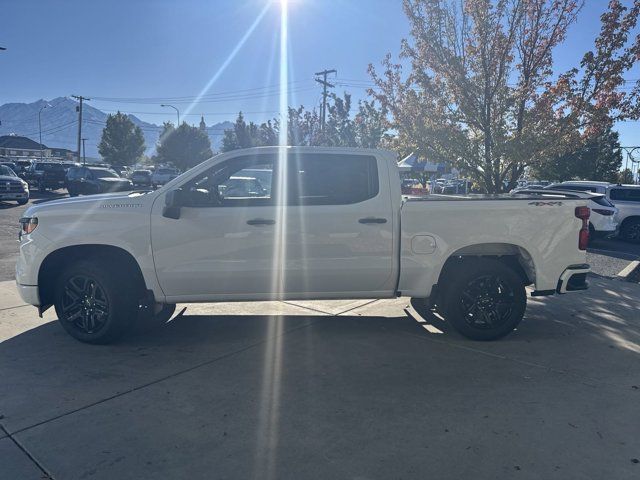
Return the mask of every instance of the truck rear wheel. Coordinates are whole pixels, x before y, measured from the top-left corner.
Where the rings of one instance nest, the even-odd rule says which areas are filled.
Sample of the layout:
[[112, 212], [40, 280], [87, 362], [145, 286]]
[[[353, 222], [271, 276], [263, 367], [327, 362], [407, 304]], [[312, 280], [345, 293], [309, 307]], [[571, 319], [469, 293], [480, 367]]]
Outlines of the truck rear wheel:
[[446, 320], [462, 335], [473, 340], [492, 340], [500, 338], [508, 334], [517, 327], [524, 315], [526, 307], [526, 293], [523, 281], [515, 271], [500, 261], [489, 259], [477, 259], [457, 266], [444, 277], [442, 311]]
[[106, 344], [117, 340], [136, 319], [138, 308], [136, 296], [137, 288], [130, 276], [116, 265], [86, 260], [80, 260], [66, 268], [56, 283], [54, 298], [55, 309], [62, 327], [72, 336], [85, 343]]

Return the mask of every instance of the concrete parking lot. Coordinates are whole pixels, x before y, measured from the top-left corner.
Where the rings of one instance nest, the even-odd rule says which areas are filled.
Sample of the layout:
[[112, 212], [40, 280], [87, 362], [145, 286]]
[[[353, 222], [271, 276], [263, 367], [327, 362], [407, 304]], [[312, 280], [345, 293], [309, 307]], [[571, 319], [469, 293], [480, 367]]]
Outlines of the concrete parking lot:
[[[41, 320], [32, 307], [23, 305], [14, 288], [12, 267], [17, 249], [15, 224], [6, 219], [23, 207], [1, 207], [3, 262], [11, 266], [0, 283], [0, 479], [245, 479], [423, 479], [428, 478], [619, 479], [640, 478], [640, 344], [639, 285], [602, 275], [592, 277], [590, 290], [566, 296], [531, 298], [524, 321], [514, 334], [491, 344], [463, 339], [432, 313], [415, 307], [407, 300], [231, 303], [188, 305], [184, 314], [163, 326], [135, 333], [113, 346], [90, 346], [75, 341], [62, 330], [50, 309]], [[635, 253], [615, 249], [612, 254], [591, 253], [628, 264]], [[607, 264], [612, 273], [620, 266]]]

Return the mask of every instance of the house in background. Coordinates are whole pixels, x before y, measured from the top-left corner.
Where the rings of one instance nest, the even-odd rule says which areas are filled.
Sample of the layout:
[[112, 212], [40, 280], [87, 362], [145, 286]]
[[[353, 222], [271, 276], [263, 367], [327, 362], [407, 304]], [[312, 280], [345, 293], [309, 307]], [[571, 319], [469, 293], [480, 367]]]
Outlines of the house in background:
[[74, 152], [67, 149], [61, 148], [48, 147], [29, 138], [12, 134], [10, 135], [0, 136], [0, 157], [4, 157], [12, 161], [30, 159], [36, 159], [42, 157], [48, 160], [73, 160], [75, 156]]

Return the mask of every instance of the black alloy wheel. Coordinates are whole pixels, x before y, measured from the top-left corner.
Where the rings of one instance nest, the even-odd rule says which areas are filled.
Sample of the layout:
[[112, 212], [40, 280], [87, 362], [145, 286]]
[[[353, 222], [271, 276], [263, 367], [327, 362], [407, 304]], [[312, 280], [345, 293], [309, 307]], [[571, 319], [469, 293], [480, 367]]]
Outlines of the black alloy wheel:
[[90, 335], [98, 333], [106, 324], [109, 313], [109, 300], [103, 287], [92, 277], [85, 275], [75, 275], [67, 280], [61, 298], [61, 311], [60, 320], [67, 323], [69, 327], [83, 334]]
[[478, 259], [470, 258], [451, 268], [442, 282], [443, 294], [438, 304], [446, 320], [460, 333], [468, 338], [476, 340], [494, 340], [507, 335], [517, 327], [524, 315], [526, 307], [526, 297], [525, 282], [521, 275], [506, 263], [497, 259], [484, 258]]
[[515, 303], [515, 295], [509, 284], [497, 275], [486, 275], [474, 279], [469, 282], [461, 293], [460, 299], [465, 322], [473, 328], [484, 329], [494, 329], [503, 326], [508, 320], [513, 311]]

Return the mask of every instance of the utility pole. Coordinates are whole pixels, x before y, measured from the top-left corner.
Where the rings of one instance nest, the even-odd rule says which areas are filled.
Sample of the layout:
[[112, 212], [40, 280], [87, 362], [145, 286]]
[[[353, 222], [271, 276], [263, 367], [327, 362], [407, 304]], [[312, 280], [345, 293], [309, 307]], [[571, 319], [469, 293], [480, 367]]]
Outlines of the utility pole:
[[86, 138], [82, 138], [82, 149], [83, 165], [86, 165], [86, 156], [85, 141], [88, 139]]
[[76, 108], [79, 114], [78, 119], [78, 125], [77, 148], [77, 159], [80, 163], [81, 148], [82, 134], [82, 115], [83, 101], [91, 99], [81, 96], [73, 95], [71, 96], [79, 101], [79, 106]]
[[323, 86], [323, 98], [321, 116], [321, 131], [325, 131], [327, 98], [328, 94], [327, 87], [335, 88], [335, 85], [327, 82], [327, 76], [332, 73], [337, 73], [336, 69], [326, 70], [318, 72], [314, 75], [318, 76], [322, 76], [322, 79], [317, 78], [314, 80]]

